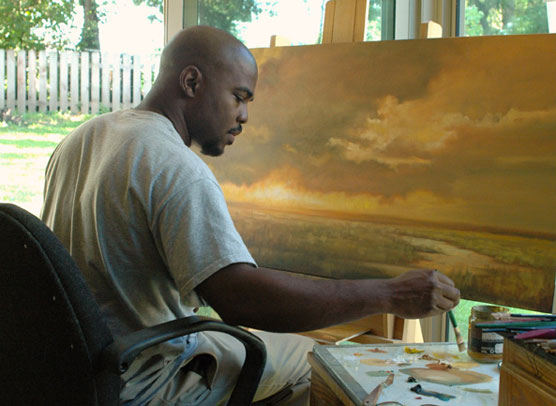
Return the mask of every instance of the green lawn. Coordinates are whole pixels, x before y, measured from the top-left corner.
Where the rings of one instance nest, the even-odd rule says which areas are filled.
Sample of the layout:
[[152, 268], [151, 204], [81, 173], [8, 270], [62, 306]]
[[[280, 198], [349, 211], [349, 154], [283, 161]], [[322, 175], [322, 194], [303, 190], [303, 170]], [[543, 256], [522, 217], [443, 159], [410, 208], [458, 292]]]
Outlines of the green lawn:
[[44, 171], [49, 157], [59, 142], [73, 129], [90, 117], [81, 115], [75, 116], [63, 114], [37, 114], [18, 115], [5, 117], [5, 121], [0, 121], [0, 201], [14, 203], [37, 215], [40, 213], [44, 178]]

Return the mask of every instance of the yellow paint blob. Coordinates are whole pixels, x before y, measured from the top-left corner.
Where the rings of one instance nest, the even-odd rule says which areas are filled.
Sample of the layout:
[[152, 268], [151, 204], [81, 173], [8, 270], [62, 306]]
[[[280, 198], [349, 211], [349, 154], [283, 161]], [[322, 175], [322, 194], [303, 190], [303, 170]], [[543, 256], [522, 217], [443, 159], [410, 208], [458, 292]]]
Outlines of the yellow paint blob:
[[416, 348], [406, 347], [404, 349], [405, 353], [410, 354], [417, 354], [422, 353], [425, 351]]
[[470, 361], [468, 362], [461, 361], [452, 363], [452, 368], [466, 369], [471, 369], [479, 366], [479, 363], [474, 362]]
[[447, 352], [433, 352], [432, 355], [437, 358], [440, 359], [460, 359], [460, 357], [459, 355]]

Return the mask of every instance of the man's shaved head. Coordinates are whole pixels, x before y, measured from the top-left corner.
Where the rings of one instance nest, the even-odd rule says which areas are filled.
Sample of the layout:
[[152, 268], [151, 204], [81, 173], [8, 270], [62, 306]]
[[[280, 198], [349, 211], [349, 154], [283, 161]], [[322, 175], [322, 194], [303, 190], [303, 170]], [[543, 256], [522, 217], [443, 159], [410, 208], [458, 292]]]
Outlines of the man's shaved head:
[[178, 75], [186, 66], [191, 65], [197, 66], [206, 76], [219, 71], [229, 68], [230, 64], [235, 64], [239, 61], [252, 64], [256, 68], [256, 64], [253, 56], [246, 46], [233, 36], [222, 30], [206, 26], [196, 26], [181, 31], [169, 42], [162, 53], [160, 65], [160, 72], [164, 77]]

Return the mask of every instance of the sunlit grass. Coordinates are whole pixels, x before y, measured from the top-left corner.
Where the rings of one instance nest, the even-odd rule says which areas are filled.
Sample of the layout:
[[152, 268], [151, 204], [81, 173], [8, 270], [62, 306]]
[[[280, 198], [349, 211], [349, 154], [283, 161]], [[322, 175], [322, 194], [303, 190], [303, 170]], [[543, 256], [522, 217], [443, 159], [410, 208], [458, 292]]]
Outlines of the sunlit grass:
[[26, 139], [0, 139], [0, 145], [12, 145], [18, 148], [23, 148], [21, 149], [30, 148], [49, 148], [57, 146], [57, 142], [51, 141], [42, 140]]
[[52, 113], [34, 113], [36, 114], [10, 115], [0, 122], [0, 201], [13, 203], [19, 205], [36, 215], [40, 213], [44, 180], [44, 171], [49, 158], [58, 143], [71, 131], [90, 117], [83, 115], [72, 116], [68, 114]]

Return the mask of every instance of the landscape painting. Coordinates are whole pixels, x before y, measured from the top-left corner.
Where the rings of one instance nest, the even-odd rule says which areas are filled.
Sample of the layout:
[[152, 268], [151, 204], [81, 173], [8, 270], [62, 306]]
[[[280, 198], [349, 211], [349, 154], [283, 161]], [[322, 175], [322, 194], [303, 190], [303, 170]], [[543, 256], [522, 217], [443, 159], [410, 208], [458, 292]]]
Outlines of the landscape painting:
[[215, 173], [226, 196], [234, 222], [259, 265], [301, 273], [334, 278], [392, 277], [414, 268], [437, 268], [454, 279], [464, 298], [548, 312], [553, 310], [556, 263], [556, 35], [528, 35], [520, 36], [393, 41], [272, 48], [252, 50], [259, 64], [259, 80], [244, 131], [220, 158], [204, 158]]

